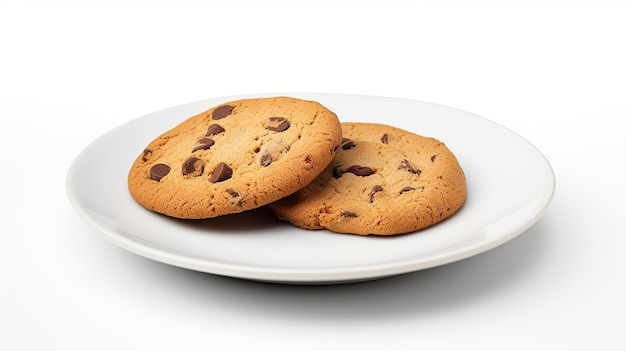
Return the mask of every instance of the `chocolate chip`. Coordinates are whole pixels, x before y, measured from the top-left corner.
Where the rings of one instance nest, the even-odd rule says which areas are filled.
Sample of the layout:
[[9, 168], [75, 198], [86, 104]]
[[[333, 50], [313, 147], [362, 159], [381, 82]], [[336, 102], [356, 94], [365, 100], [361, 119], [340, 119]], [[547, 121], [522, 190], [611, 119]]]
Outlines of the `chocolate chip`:
[[171, 169], [169, 165], [163, 164], [156, 164], [151, 167], [150, 172], [150, 179], [157, 181], [159, 181], [169, 173]]
[[415, 190], [415, 188], [407, 186], [408, 187], [405, 187], [400, 190], [400, 194], [402, 194], [402, 193]]
[[223, 162], [220, 162], [209, 177], [209, 181], [213, 183], [220, 182], [228, 179], [232, 177], [233, 172], [231, 168]]
[[340, 169], [340, 166], [335, 166], [332, 171], [333, 177], [337, 179], [341, 177], [342, 176], [344, 172]]
[[404, 159], [403, 159], [398, 167], [398, 169], [405, 170], [411, 173], [419, 175], [421, 174], [421, 170], [417, 169], [416, 169], [412, 166], [408, 160]]
[[281, 140], [270, 140], [263, 144], [259, 149], [257, 157], [257, 161], [260, 166], [266, 167], [275, 162], [279, 160], [289, 151], [290, 147], [288, 144]]
[[342, 217], [351, 218], [359, 217], [358, 216], [356, 213], [350, 211], [344, 210], [340, 212], [340, 216]]
[[383, 187], [379, 185], [375, 185], [372, 189], [369, 195], [369, 202], [372, 203], [373, 203], [375, 194], [379, 192], [383, 191]]
[[203, 174], [205, 164], [203, 160], [199, 158], [195, 157], [191, 157], [184, 161], [182, 168], [182, 174], [185, 176], [199, 176]]
[[368, 176], [375, 173], [376, 172], [369, 167], [357, 165], [353, 165], [349, 167], [348, 167], [345, 172], [349, 172], [354, 174], [358, 176]]
[[207, 137], [210, 136], [219, 134], [225, 131], [224, 128], [217, 124], [213, 124], [208, 127], [206, 134]]
[[290, 127], [290, 123], [289, 120], [283, 117], [270, 117], [267, 122], [265, 128], [271, 131], [278, 132], [282, 132], [286, 130]]
[[216, 120], [224, 118], [228, 116], [232, 113], [233, 109], [233, 107], [229, 105], [222, 105], [215, 109], [212, 114], [212, 119]]
[[261, 166], [266, 167], [270, 165], [273, 161], [271, 153], [269, 151], [265, 150], [263, 154], [262, 152], [259, 162], [259, 163]]
[[[230, 188], [229, 188], [225, 190], [230, 196], [234, 198], [238, 198], [240, 195], [239, 193]], [[245, 198], [239, 198], [241, 199], [237, 200], [236, 205], [241, 207], [245, 202]]]
[[388, 144], [388, 134], [384, 133], [386, 134], [383, 134], [381, 138], [381, 142], [384, 144]]
[[408, 186], [406, 186], [400, 190], [399, 194], [402, 194], [406, 192], [412, 191], [416, 191], [421, 192], [423, 193], [425, 189], [423, 186], [421, 186], [417, 188], [412, 187]]
[[342, 149], [345, 150], [351, 149], [352, 148], [356, 146], [356, 144], [352, 141], [348, 141], [342, 145]]
[[145, 149], [143, 152], [142, 161], [146, 162], [147, 161], [151, 158], [152, 154], [152, 151], [148, 149]]
[[438, 155], [433, 155], [434, 156], [431, 156], [430, 160], [432, 161], [430, 162], [435, 162], [435, 160], [437, 156]]
[[338, 166], [334, 167], [332, 171], [333, 177], [337, 179], [341, 177], [345, 173], [352, 173], [358, 176], [368, 176], [375, 173], [375, 171], [369, 167], [357, 165], [353, 165], [348, 167], [345, 171], [341, 170], [340, 166]]
[[204, 138], [203, 138], [198, 141], [196, 146], [192, 149], [192, 153], [197, 151], [200, 150], [207, 150], [211, 148], [215, 143], [213, 139], [206, 137]]
[[[347, 150], [357, 145], [353, 143], [351, 139], [343, 137], [340, 143], [340, 146], [342, 146], [344, 150]], [[340, 147], [338, 146], [334, 148], [333, 151], [335, 151]], [[347, 146], [343, 145], [345, 144], [350, 144]]]

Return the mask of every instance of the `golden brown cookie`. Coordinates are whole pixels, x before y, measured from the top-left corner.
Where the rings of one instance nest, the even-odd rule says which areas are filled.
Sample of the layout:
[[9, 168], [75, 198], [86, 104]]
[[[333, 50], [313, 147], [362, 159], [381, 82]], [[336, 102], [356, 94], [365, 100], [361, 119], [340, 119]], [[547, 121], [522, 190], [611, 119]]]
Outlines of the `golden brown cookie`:
[[298, 192], [269, 205], [272, 211], [281, 219], [305, 229], [328, 229], [335, 232], [366, 235], [370, 234], [389, 235], [413, 232], [435, 224], [451, 216], [463, 205], [466, 197], [466, 181], [464, 173], [453, 153], [442, 142], [390, 126], [366, 123], [345, 123], [341, 124], [344, 138], [332, 162], [313, 182]]
[[128, 174], [128, 187], [133, 198], [147, 209], [173, 217], [194, 219], [207, 218], [240, 212], [262, 206], [292, 193], [307, 185], [330, 163], [341, 140], [341, 128], [336, 115], [317, 102], [284, 97], [239, 100], [221, 104], [188, 119], [155, 139], [142, 151], [133, 164]]

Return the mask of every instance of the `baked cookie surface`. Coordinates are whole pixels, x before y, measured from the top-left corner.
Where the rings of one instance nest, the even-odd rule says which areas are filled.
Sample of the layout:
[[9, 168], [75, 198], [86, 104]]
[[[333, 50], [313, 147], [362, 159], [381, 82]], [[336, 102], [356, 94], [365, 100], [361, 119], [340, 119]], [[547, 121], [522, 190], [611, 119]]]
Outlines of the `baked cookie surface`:
[[455, 156], [442, 142], [390, 126], [370, 123], [345, 123], [341, 124], [344, 138], [332, 162], [311, 184], [291, 195], [269, 205], [278, 218], [305, 229], [328, 229], [335, 232], [365, 235], [371, 234], [386, 235], [409, 233], [428, 227], [451, 216], [463, 205], [466, 197], [466, 181], [464, 173]]
[[246, 99], [224, 103], [187, 119], [150, 142], [133, 163], [128, 174], [128, 188], [134, 199], [147, 209], [173, 217], [193, 219], [210, 218], [244, 211], [262, 206], [295, 192], [309, 183], [330, 163], [341, 140], [341, 128], [336, 115], [317, 102], [285, 97]]

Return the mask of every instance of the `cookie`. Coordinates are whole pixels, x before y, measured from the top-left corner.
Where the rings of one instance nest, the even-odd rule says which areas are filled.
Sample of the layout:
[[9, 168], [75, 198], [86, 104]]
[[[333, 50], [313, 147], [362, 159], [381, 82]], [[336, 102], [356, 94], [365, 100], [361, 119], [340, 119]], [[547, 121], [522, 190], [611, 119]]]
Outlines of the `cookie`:
[[339, 120], [335, 114], [317, 102], [285, 97], [246, 99], [225, 103], [189, 118], [149, 143], [132, 164], [128, 176], [128, 188], [133, 198], [147, 209], [172, 217], [191, 219], [213, 218], [221, 215], [237, 213], [260, 207], [295, 192], [310, 183], [331, 161], [342, 138]]
[[341, 124], [344, 138], [332, 162], [313, 182], [298, 192], [269, 205], [278, 218], [305, 229], [328, 229], [338, 233], [389, 235], [413, 232], [435, 224], [451, 216], [463, 205], [466, 197], [466, 177], [454, 154], [440, 141], [386, 125], [366, 123], [345, 123]]

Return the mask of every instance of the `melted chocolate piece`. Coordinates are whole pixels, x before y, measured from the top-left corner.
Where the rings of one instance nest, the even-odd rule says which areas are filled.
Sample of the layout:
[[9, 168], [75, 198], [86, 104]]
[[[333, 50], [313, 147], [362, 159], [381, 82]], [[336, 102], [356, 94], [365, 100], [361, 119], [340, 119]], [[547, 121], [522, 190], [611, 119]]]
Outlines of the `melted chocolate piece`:
[[415, 188], [407, 186], [407, 187], [402, 188], [399, 193], [402, 194], [402, 193], [415, 190]]
[[274, 161], [270, 152], [266, 150], [261, 156], [259, 162], [260, 165], [264, 167], [266, 167], [268, 166]]
[[342, 217], [351, 218], [359, 217], [358, 216], [356, 213], [350, 211], [344, 210], [340, 212], [340, 216]]
[[150, 179], [157, 181], [159, 181], [164, 177], [169, 174], [170, 170], [171, 170], [170, 166], [169, 166], [165, 164], [156, 164], [150, 168]]
[[270, 117], [267, 124], [265, 128], [271, 131], [278, 132], [282, 132], [286, 130], [290, 127], [290, 123], [289, 120], [283, 117]]
[[419, 175], [421, 174], [421, 170], [417, 169], [416, 169], [410, 164], [408, 160], [404, 159], [404, 161], [403, 159], [398, 167], [398, 169], [405, 170], [411, 173]]
[[437, 156], [438, 155], [433, 155], [434, 156], [431, 156], [430, 160], [432, 161], [430, 162], [435, 162], [435, 160]]
[[384, 144], [388, 144], [388, 134], [384, 133], [386, 134], [383, 134], [381, 138], [381, 142]]
[[143, 152], [142, 161], [144, 161], [145, 162], [149, 160], [152, 155], [152, 151], [148, 149], [145, 149]]
[[383, 191], [383, 187], [379, 185], [375, 185], [372, 189], [369, 195], [369, 202], [372, 203], [373, 203], [375, 194], [379, 192]]
[[213, 183], [220, 182], [231, 178], [233, 173], [232, 169], [227, 165], [223, 162], [220, 162], [209, 177], [209, 181]]
[[357, 165], [353, 165], [349, 167], [348, 167], [345, 172], [349, 172], [354, 174], [358, 176], [367, 176], [371, 175], [375, 173], [376, 172], [369, 167]]
[[333, 177], [337, 179], [341, 177], [342, 176], [344, 172], [340, 169], [340, 166], [335, 166], [332, 171]]
[[203, 174], [205, 162], [199, 158], [195, 157], [191, 157], [184, 161], [182, 168], [182, 174], [185, 176], [199, 176]]
[[233, 107], [229, 105], [222, 105], [214, 110], [212, 114], [212, 119], [216, 120], [224, 118], [228, 116], [232, 113], [233, 109]]
[[271, 164], [279, 160], [289, 151], [290, 147], [285, 142], [281, 141], [272, 141], [270, 140], [260, 147], [257, 152], [257, 163], [263, 167], [267, 167]]
[[343, 150], [347, 150], [352, 148], [356, 146], [356, 144], [352, 141], [350, 140], [343, 144], [342, 147]]
[[197, 142], [197, 146], [196, 146], [192, 149], [192, 153], [197, 151], [200, 150], [207, 150], [211, 148], [215, 143], [216, 142], [212, 139], [207, 137], [201, 139]]
[[223, 127], [222, 127], [218, 124], [213, 124], [208, 127], [205, 137], [206, 136], [210, 136], [219, 134], [225, 131]]
[[226, 192], [231, 196], [235, 198], [235, 197], [239, 197], [240, 194], [232, 189], [231, 188], [227, 188], [229, 189], [226, 189]]

